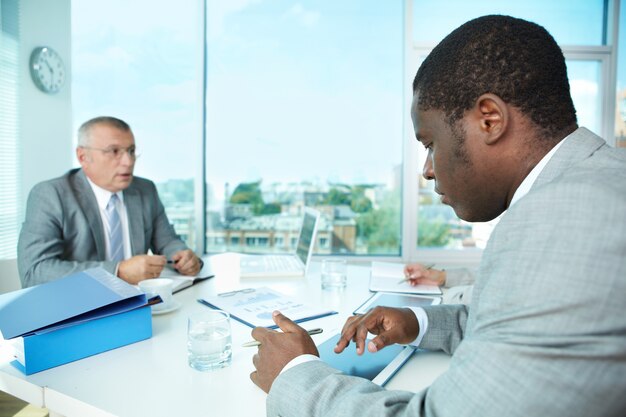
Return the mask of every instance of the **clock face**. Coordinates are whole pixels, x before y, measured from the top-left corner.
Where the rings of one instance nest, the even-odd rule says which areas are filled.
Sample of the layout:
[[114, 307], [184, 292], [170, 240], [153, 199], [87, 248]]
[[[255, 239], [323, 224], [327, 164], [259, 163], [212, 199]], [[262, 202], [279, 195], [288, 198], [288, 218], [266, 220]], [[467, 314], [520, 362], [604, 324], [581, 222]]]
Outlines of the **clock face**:
[[32, 78], [36, 86], [43, 92], [52, 94], [58, 92], [64, 84], [65, 80], [65, 70], [63, 62], [59, 54], [49, 47], [38, 47], [33, 50], [30, 59], [30, 70]]

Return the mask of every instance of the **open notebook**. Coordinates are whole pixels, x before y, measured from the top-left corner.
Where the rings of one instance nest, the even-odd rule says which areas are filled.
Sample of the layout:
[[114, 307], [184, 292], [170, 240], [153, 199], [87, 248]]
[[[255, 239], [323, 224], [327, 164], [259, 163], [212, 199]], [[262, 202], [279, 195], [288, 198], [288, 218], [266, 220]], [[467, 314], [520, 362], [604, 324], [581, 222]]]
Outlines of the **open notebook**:
[[198, 274], [194, 276], [187, 276], [181, 274], [170, 265], [168, 265], [164, 268], [159, 277], [162, 278], [168, 278], [173, 280], [173, 293], [175, 293], [191, 286], [198, 282], [211, 278], [215, 276], [211, 266], [211, 262], [209, 256], [202, 257], [203, 263], [202, 268]]
[[320, 214], [318, 211], [307, 207], [304, 210], [304, 215], [296, 247], [295, 253], [290, 254], [264, 255], [241, 255], [240, 260], [240, 277], [264, 277], [287, 276], [302, 276], [306, 275], [307, 270], [314, 247], [316, 232]]

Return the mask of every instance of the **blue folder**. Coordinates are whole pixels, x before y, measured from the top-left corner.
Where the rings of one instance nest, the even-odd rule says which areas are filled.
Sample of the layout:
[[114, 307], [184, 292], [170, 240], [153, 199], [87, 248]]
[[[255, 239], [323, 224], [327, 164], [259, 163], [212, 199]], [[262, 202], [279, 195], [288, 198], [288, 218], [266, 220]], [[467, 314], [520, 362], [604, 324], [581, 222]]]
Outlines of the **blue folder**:
[[14, 365], [28, 375], [33, 373], [151, 337], [152, 333], [151, 312], [145, 296], [140, 290], [99, 268], [94, 268], [47, 283], [6, 294], [0, 295], [0, 331], [4, 339], [15, 339], [15, 345], [22, 351]]

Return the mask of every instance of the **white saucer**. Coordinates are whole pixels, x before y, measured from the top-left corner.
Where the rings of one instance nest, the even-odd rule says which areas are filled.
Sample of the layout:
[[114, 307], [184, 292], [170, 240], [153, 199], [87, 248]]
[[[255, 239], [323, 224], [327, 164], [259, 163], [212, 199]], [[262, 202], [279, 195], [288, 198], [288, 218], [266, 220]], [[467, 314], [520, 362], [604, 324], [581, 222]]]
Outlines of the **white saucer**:
[[181, 307], [181, 303], [177, 301], [173, 300], [167, 308], [156, 310], [152, 307], [152, 315], [159, 315], [169, 313], [174, 311], [180, 308]]

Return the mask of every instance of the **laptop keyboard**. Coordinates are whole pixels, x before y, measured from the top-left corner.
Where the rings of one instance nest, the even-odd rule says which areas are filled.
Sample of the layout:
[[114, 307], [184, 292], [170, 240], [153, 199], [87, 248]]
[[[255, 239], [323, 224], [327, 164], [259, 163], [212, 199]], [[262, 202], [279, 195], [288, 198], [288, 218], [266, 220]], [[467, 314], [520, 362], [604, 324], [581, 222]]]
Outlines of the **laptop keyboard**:
[[269, 255], [264, 257], [266, 268], [269, 271], [278, 271], [299, 270], [300, 266], [295, 257], [287, 256], [273, 256]]

